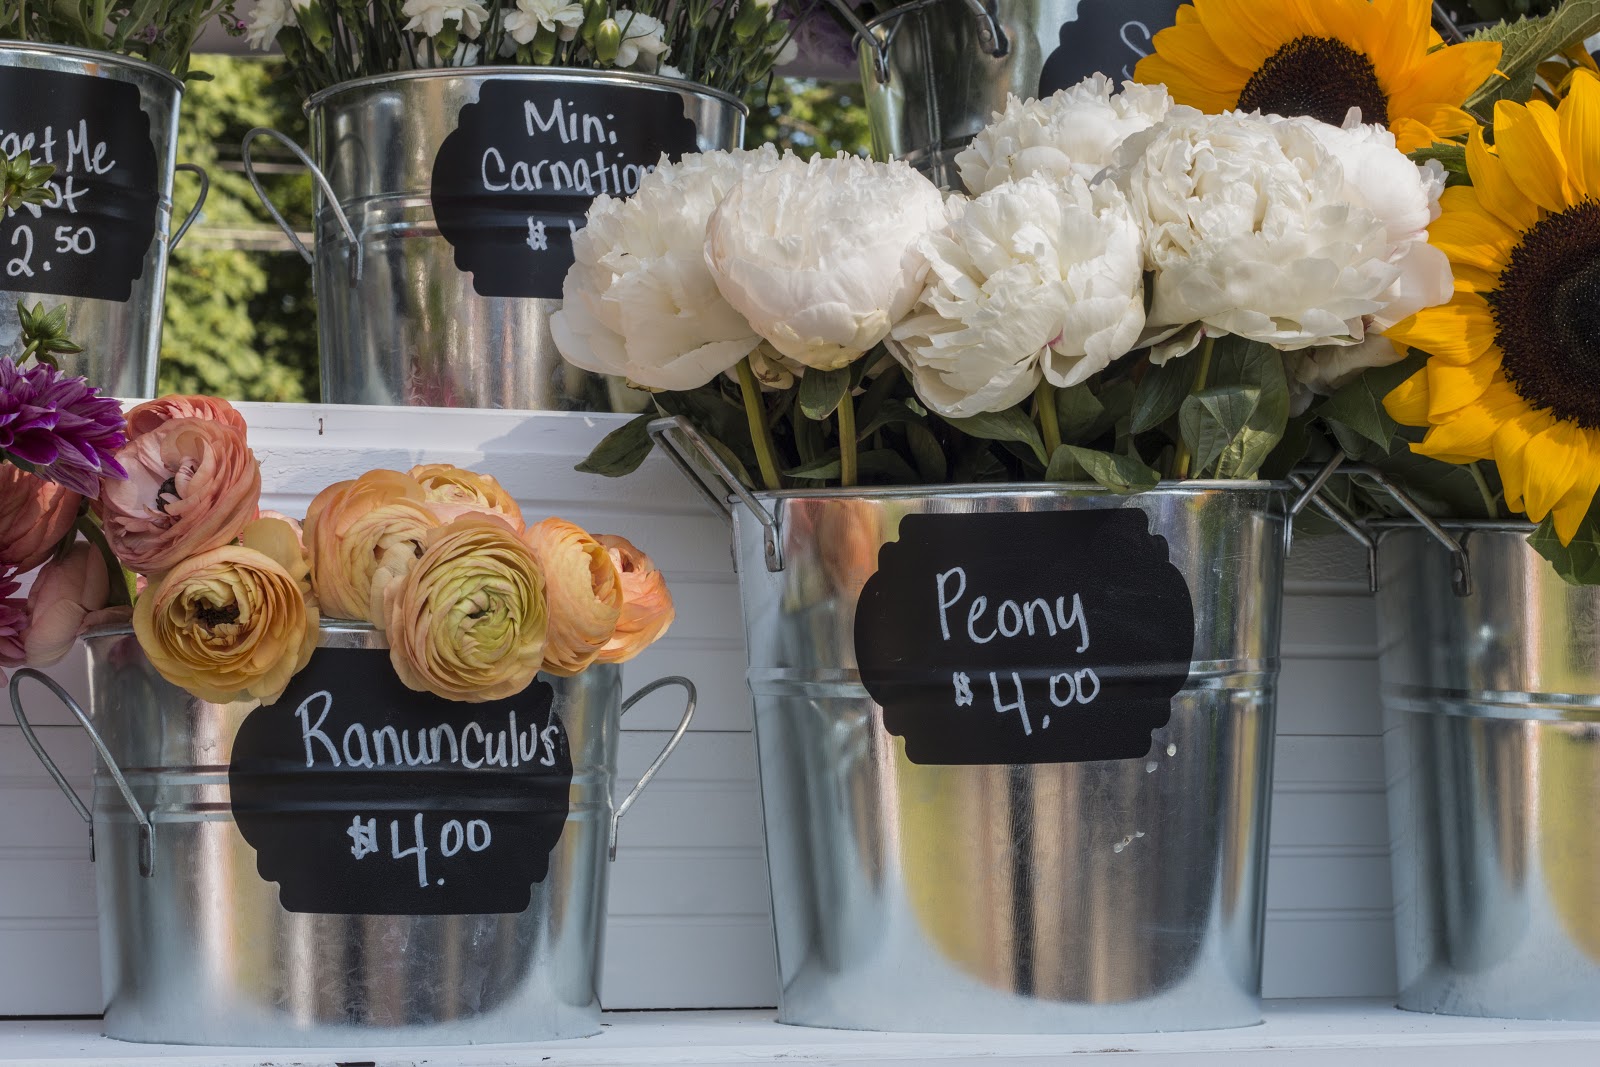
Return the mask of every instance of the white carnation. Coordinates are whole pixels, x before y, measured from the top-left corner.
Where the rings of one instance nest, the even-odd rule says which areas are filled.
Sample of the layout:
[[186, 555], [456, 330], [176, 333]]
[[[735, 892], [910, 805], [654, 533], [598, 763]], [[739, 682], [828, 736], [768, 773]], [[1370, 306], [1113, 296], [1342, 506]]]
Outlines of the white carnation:
[[947, 233], [928, 235], [919, 246], [931, 265], [928, 283], [913, 314], [896, 327], [888, 347], [909, 370], [919, 398], [941, 414], [958, 418], [1003, 410], [1027, 398], [1043, 376], [1058, 386], [1075, 386], [1134, 348], [1144, 323], [1142, 251], [1138, 226], [1118, 188], [1106, 182], [1091, 188], [1081, 177], [1062, 179], [1034, 176], [1002, 184], [963, 205]]
[[789, 155], [772, 169], [739, 181], [711, 218], [705, 256], [720, 291], [781, 354], [812, 368], [830, 371], [847, 365], [886, 338], [893, 326], [910, 311], [923, 287], [929, 265], [916, 247], [922, 237], [947, 225], [947, 213], [941, 193], [928, 179], [904, 163], [879, 163], [848, 156], [802, 160]]
[[1111, 80], [1102, 74], [1096, 74], [1045, 99], [1022, 101], [1008, 94], [1007, 105], [954, 160], [969, 192], [977, 195], [1007, 180], [1034, 174], [1065, 176], [1075, 174], [1091, 182], [1112, 160], [1117, 149], [1127, 137], [1160, 122], [1174, 105], [1165, 87], [1126, 83], [1118, 94]]
[[665, 38], [665, 25], [654, 17], [618, 7], [613, 17], [621, 28], [622, 38], [614, 64], [617, 69], [637, 69], [647, 72], [654, 72], [669, 48]]
[[407, 31], [419, 31], [430, 38], [442, 34], [446, 20], [457, 22], [460, 35], [470, 39], [480, 35], [483, 21], [489, 16], [487, 10], [481, 0], [406, 0], [400, 12], [410, 20], [402, 27]]
[[294, 28], [297, 24], [296, 12], [308, 7], [312, 0], [257, 0], [246, 23], [246, 41], [253, 48], [266, 50], [273, 45], [279, 33], [286, 28]]
[[584, 21], [582, 4], [557, 0], [516, 0], [515, 8], [505, 13], [503, 23], [508, 34], [519, 44], [530, 44], [541, 29], [548, 31], [575, 31]]
[[743, 174], [776, 166], [778, 152], [768, 144], [758, 151], [688, 155], [679, 163], [662, 162], [627, 201], [600, 195], [589, 210], [587, 225], [573, 237], [575, 262], [565, 278], [562, 308], [552, 318], [551, 327], [558, 349], [569, 362], [593, 372], [620, 375], [642, 387], [661, 390], [693, 390], [736, 364], [759, 345], [761, 339], [741, 315], [723, 299], [705, 264], [706, 225], [715, 207]]
[[1387, 295], [1402, 275], [1384, 220], [1365, 206], [1345, 200], [1345, 172], [1312, 129], [1312, 120], [1285, 120], [1237, 113], [1209, 116], [1177, 108], [1163, 123], [1129, 139], [1119, 152], [1115, 175], [1144, 231], [1147, 269], [1155, 272], [1146, 339], [1157, 342], [1151, 358], [1158, 363], [1193, 348], [1202, 332], [1236, 335], [1291, 351], [1323, 344], [1354, 344], [1364, 337], [1368, 318], [1386, 307]]

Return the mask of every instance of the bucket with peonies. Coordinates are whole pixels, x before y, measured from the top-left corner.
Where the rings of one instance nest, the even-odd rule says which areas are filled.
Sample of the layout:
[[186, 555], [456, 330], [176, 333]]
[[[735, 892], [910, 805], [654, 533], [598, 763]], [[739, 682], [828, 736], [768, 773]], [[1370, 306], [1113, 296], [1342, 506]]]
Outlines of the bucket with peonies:
[[342, 403], [607, 411], [634, 400], [625, 388], [565, 365], [550, 338], [548, 323], [572, 257], [572, 237], [596, 196], [628, 196], [661, 158], [740, 145], [746, 108], [737, 98], [792, 56], [792, 25], [766, 0], [711, 5], [616, 4], [608, 0], [386, 0], [357, 8], [327, 0], [258, 0], [246, 14], [253, 43], [281, 46], [306, 94], [312, 137], [309, 154], [274, 131], [253, 130], [244, 143], [248, 169], [258, 139], [271, 136], [313, 170], [318, 190], [314, 255], [269, 203], [268, 207], [312, 266], [318, 305], [323, 401]]
[[[241, 416], [223, 400], [173, 396], [134, 407], [104, 439], [84, 438], [101, 461], [93, 506], [13, 464], [0, 482], [0, 519], [29, 530], [8, 548], [17, 569], [46, 560], [26, 602], [7, 600], [0, 649], [9, 664], [51, 665], [81, 637], [88, 649], [91, 707], [86, 711], [33, 666], [14, 671], [9, 695], [23, 734], [91, 826], [97, 871], [108, 1036], [158, 1043], [349, 1046], [530, 1041], [596, 1034], [607, 872], [620, 818], [687, 729], [696, 697], [688, 679], [661, 678], [623, 699], [620, 667], [668, 629], [673, 601], [651, 559], [621, 537], [594, 536], [556, 517], [530, 524], [494, 478], [442, 464], [371, 472], [318, 493], [302, 523], [259, 510], [260, 474]], [[23, 710], [21, 684], [32, 679], [53, 689], [85, 728], [101, 758], [92, 799], [76, 797], [40, 745]], [[672, 684], [688, 696], [678, 730], [627, 797], [614, 796], [621, 715], [641, 697]], [[3, 442], [7, 457], [25, 462], [40, 441]]]

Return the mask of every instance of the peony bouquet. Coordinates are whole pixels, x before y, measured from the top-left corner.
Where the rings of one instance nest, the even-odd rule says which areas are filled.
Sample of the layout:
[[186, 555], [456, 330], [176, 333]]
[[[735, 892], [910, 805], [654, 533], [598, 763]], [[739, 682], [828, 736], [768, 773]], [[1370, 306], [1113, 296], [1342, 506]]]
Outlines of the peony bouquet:
[[[1427, 480], [1455, 478], [1420, 454], [1456, 462], [1534, 442], [1527, 459], [1481, 498], [1555, 523], [1540, 538], [1569, 546], [1600, 481], [1600, 416], [1590, 417], [1600, 380], [1587, 374], [1590, 246], [1584, 154], [1599, 160], [1600, 82], [1580, 58], [1558, 73], [1543, 61], [1597, 28], [1593, 5], [1576, 5], [1448, 46], [1430, 26], [1430, 4], [1409, 0], [1350, 0], [1314, 6], [1196, 0], [1120, 89], [1098, 74], [1045, 100], [1011, 101], [956, 159], [965, 193], [944, 195], [908, 165], [841, 158], [804, 161], [771, 150], [700, 155], [658, 169], [629, 201], [600, 197], [579, 234], [553, 334], [567, 360], [651, 390], [655, 409], [609, 436], [583, 468], [613, 475], [631, 471], [651, 449], [645, 424], [662, 414], [688, 418], [736, 473], [763, 489], [957, 482], [1089, 481], [1123, 493], [1167, 479], [1284, 477], [1296, 466], [1349, 454]], [[1529, 334], [1521, 356], [1490, 350], [1497, 322], [1504, 343], [1514, 298]], [[1537, 264], [1518, 275], [1518, 235], [1542, 227]], [[1435, 426], [1413, 451], [1396, 422]], [[1564, 97], [1559, 105], [1510, 102], [1536, 93]], [[1565, 370], [1521, 371], [1525, 364], [1558, 359]], [[1494, 115], [1492, 148], [1480, 116]]]
[[[162, 677], [207, 701], [275, 700], [313, 654], [323, 617], [369, 622], [386, 635], [393, 667], [406, 686], [459, 702], [489, 701], [522, 692], [540, 671], [572, 676], [595, 663], [623, 663], [663, 635], [673, 618], [673, 601], [651, 559], [621, 537], [594, 537], [559, 518], [526, 525], [518, 505], [493, 478], [444, 464], [419, 466], [406, 473], [379, 469], [329, 487], [314, 497], [303, 524], [260, 508], [261, 478], [242, 416], [225, 401], [203, 396], [170, 396], [136, 406], [123, 419], [114, 400], [99, 419], [116, 424], [116, 435], [97, 439], [103, 476], [82, 486], [96, 497], [91, 512], [76, 493], [13, 466], [0, 469], [0, 523], [7, 532], [0, 627], [0, 664], [45, 666], [61, 660], [84, 627], [130, 616], [140, 646]], [[42, 441], [26, 436], [28, 411], [0, 427], [0, 441], [10, 458], [32, 458], [42, 476], [53, 476]], [[26, 602], [14, 597], [17, 575], [45, 561]], [[0, 387], [8, 397], [22, 394], [6, 374], [0, 363]], [[91, 543], [74, 543], [80, 529]]]
[[207, 24], [214, 20], [231, 36], [240, 36], [245, 28], [234, 13], [239, 0], [29, 0], [8, 0], [0, 6], [0, 41], [8, 40], [69, 46], [132, 56], [186, 77], [193, 46]]
[[256, 48], [281, 47], [308, 94], [360, 77], [417, 69], [503, 64], [627, 71], [686, 79], [735, 94], [766, 81], [775, 67], [794, 59], [794, 19], [775, 9], [774, 0], [639, 0], [627, 5], [598, 0], [384, 0], [358, 6], [331, 0], [254, 0], [245, 20], [247, 38]]

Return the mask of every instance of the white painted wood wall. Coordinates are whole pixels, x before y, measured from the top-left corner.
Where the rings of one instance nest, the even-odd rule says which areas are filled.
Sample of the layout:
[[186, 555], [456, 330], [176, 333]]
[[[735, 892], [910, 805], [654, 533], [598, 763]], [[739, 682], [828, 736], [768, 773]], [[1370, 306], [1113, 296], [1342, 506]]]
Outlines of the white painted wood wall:
[[[516, 495], [531, 519], [555, 513], [593, 529], [636, 539], [668, 574], [679, 605], [679, 621], [665, 640], [626, 668], [630, 688], [663, 674], [686, 673], [699, 684], [701, 699], [691, 734], [625, 822], [611, 885], [603, 997], [609, 1008], [766, 1007], [776, 1000], [771, 924], [738, 600], [725, 527], [662, 459], [621, 482], [579, 474], [571, 468], [616, 421], [610, 417], [289, 405], [243, 405], [263, 468], [266, 507], [300, 515], [315, 489], [374, 467], [446, 461], [493, 473]], [[1359, 554], [1343, 541], [1301, 538], [1291, 564], [1283, 641], [1265, 972], [1267, 997], [1390, 996], [1394, 985], [1373, 608]], [[94, 889], [85, 829], [25, 746], [7, 708], [0, 715], [0, 1016], [96, 1014], [101, 1010]], [[677, 714], [671, 690], [640, 705], [626, 720], [620, 771], [628, 786], [667, 738]], [[27, 688], [45, 743], [84, 791], [92, 770], [90, 745], [36, 686]], [[82, 695], [82, 663], [70, 659], [56, 673]]]

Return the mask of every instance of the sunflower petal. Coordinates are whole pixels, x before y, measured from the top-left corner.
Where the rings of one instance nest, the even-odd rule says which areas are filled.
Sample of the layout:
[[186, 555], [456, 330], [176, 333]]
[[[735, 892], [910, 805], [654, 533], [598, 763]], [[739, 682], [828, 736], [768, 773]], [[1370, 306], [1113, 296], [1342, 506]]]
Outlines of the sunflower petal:
[[1575, 484], [1586, 478], [1585, 463], [1592, 465], [1596, 458], [1590, 455], [1587, 448], [1587, 439], [1580, 427], [1564, 421], [1553, 421], [1548, 427], [1527, 439], [1525, 455], [1526, 469], [1523, 501], [1525, 513], [1534, 521], [1541, 521], [1558, 502], [1569, 494]]
[[1397, 64], [1406, 63], [1415, 57], [1426, 53], [1431, 22], [1431, 0], [1372, 0], [1370, 21], [1375, 23], [1378, 31], [1372, 38], [1374, 49], [1370, 54], [1376, 68], [1381, 70]]
[[1430, 421], [1438, 423], [1447, 415], [1479, 399], [1488, 387], [1500, 365], [1498, 352], [1463, 364], [1454, 364], [1432, 359], [1425, 368], [1429, 376], [1430, 408]]
[[1494, 343], [1496, 335], [1492, 313], [1482, 297], [1472, 293], [1457, 293], [1449, 303], [1420, 311], [1385, 331], [1384, 335], [1392, 341], [1427, 352], [1438, 361], [1454, 365], [1463, 365], [1476, 360], [1487, 352]]
[[1431, 105], [1458, 106], [1489, 78], [1501, 58], [1501, 45], [1494, 42], [1466, 42], [1433, 51], [1414, 60], [1409, 68], [1401, 71], [1379, 71], [1380, 80], [1391, 79], [1383, 84], [1391, 99], [1391, 116], [1421, 117], [1421, 112]]
[[1568, 166], [1568, 174], [1576, 196], [1600, 196], [1600, 79], [1586, 73], [1579, 73], [1573, 78], [1568, 94], [1557, 110], [1562, 150]]
[[1525, 195], [1547, 211], [1557, 212], [1569, 207], [1567, 170], [1558, 146], [1559, 135], [1553, 120], [1547, 124], [1543, 117], [1543, 112], [1550, 112], [1549, 106], [1534, 102], [1524, 107], [1501, 100], [1495, 107], [1495, 135], [1498, 154], [1511, 179]]
[[1563, 545], [1570, 544], [1592, 507], [1600, 487], [1600, 431], [1577, 428], [1576, 432], [1582, 439], [1579, 447], [1580, 455], [1577, 474], [1568, 490], [1554, 506], [1552, 512], [1557, 535]]
[[1451, 413], [1437, 425], [1432, 427], [1415, 451], [1449, 462], [1461, 463], [1494, 458], [1497, 435], [1506, 420], [1525, 408], [1520, 399], [1508, 390], [1491, 387], [1477, 400]]
[[[1525, 511], [1524, 502], [1528, 464], [1527, 449], [1531, 438], [1544, 430], [1553, 420], [1549, 415], [1531, 410], [1523, 402], [1522, 410], [1503, 420], [1495, 432], [1494, 445], [1494, 459], [1501, 476], [1505, 501], [1509, 509], [1520, 512]], [[1515, 395], [1509, 384], [1497, 382], [1491, 394], [1498, 392], [1500, 388]]]
[[1533, 227], [1538, 220], [1538, 207], [1515, 184], [1499, 157], [1488, 147], [1480, 127], [1471, 131], [1466, 152], [1468, 170], [1482, 207], [1508, 226], [1519, 233]]
[[1425, 370], [1419, 370], [1383, 397], [1383, 405], [1389, 416], [1404, 425], [1417, 426], [1428, 426], [1428, 378]]
[[1441, 201], [1442, 213], [1429, 227], [1429, 242], [1446, 253], [1453, 263], [1462, 263], [1498, 274], [1509, 266], [1511, 255], [1520, 237], [1519, 233], [1510, 229], [1495, 216], [1484, 210], [1475, 189], [1463, 185], [1446, 189]]

